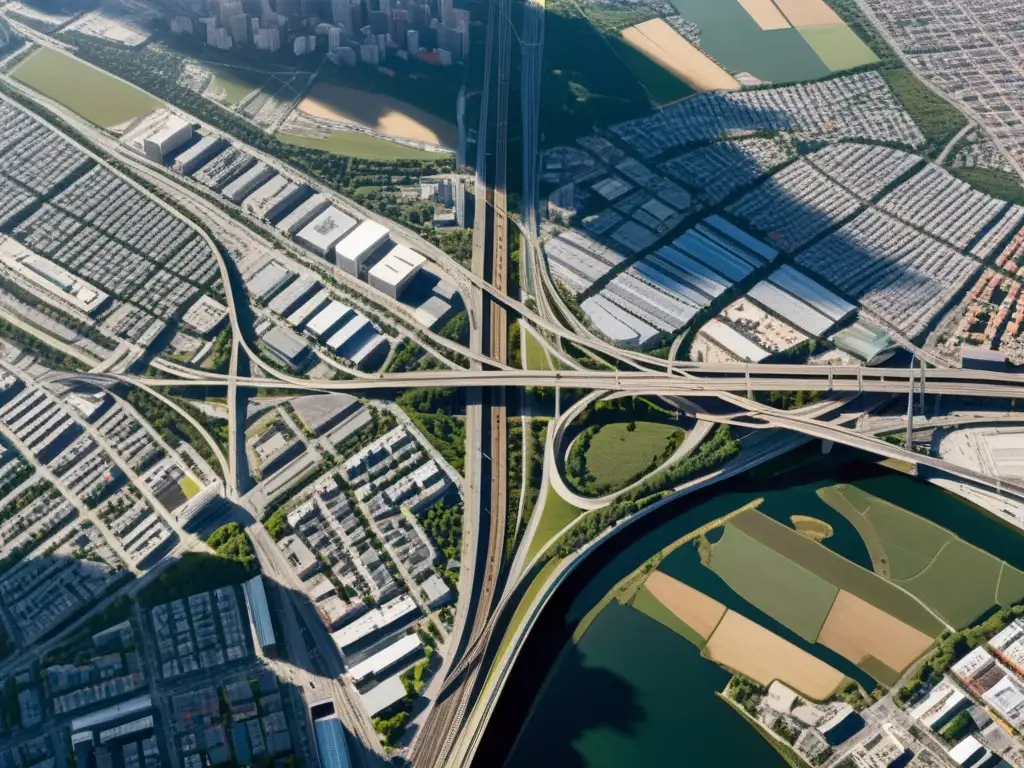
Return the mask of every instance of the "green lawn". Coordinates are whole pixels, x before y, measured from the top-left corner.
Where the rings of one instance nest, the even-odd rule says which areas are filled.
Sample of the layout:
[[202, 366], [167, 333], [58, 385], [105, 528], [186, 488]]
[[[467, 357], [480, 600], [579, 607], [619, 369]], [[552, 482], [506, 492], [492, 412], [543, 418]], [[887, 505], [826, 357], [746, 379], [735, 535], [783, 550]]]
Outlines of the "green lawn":
[[878, 62], [878, 58], [864, 42], [844, 23], [799, 28], [799, 32], [822, 61], [832, 72], [836, 72]]
[[97, 125], [108, 128], [149, 113], [163, 104], [156, 98], [71, 56], [42, 46], [16, 67], [12, 74], [14, 78], [42, 94], [55, 100]]
[[538, 521], [536, 530], [527, 553], [527, 561], [531, 560], [538, 551], [553, 537], [566, 526], [573, 522], [580, 514], [581, 510], [570, 504], [559, 496], [553, 488], [548, 486], [544, 507], [541, 512], [541, 517]]
[[334, 131], [325, 140], [285, 133], [277, 133], [276, 138], [285, 143], [328, 152], [339, 155], [375, 160], [437, 160], [448, 154], [417, 149], [366, 134], [352, 131]]
[[551, 364], [546, 350], [530, 331], [524, 332], [524, 340], [526, 355], [526, 365], [529, 370], [551, 370]]
[[770, 548], [732, 525], [727, 525], [723, 536], [712, 548], [711, 569], [739, 595], [811, 643], [815, 642], [838, 593], [837, 587]]
[[196, 495], [200, 490], [199, 485], [191, 478], [186, 476], [180, 481], [179, 486], [186, 499], [190, 499]]
[[596, 484], [616, 489], [623, 487], [663, 454], [670, 436], [677, 431], [678, 427], [656, 422], [636, 421], [634, 431], [629, 431], [627, 423], [615, 423], [602, 426], [592, 440], [586, 454], [587, 469], [596, 479]]

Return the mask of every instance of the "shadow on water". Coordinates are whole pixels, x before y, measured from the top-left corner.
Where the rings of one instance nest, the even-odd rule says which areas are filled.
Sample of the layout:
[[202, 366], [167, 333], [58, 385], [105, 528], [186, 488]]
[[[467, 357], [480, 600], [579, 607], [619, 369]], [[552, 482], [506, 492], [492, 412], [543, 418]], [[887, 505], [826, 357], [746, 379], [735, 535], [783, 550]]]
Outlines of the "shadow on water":
[[[734, 480], [728, 492], [713, 488], [687, 497], [623, 530], [584, 561], [551, 598], [524, 644], [485, 730], [474, 766], [510, 765], [579, 765], [670, 764], [677, 754], [657, 756], [663, 741], [703, 743], [702, 729], [714, 733], [717, 745], [743, 743], [736, 764], [748, 764], [765, 742], [733, 713], [718, 713], [714, 707], [728, 705], [707, 696], [724, 687], [729, 674], [702, 658], [694, 646], [636, 610], [614, 602], [599, 615], [577, 645], [571, 636], [579, 621], [613, 586], [652, 555], [690, 531], [761, 496], [763, 513], [789, 525], [789, 515], [804, 514], [826, 520], [836, 533], [823, 543], [856, 563], [870, 567], [865, 548], [847, 522], [816, 497], [817, 488], [847, 482], [945, 526], [959, 536], [1019, 566], [1024, 557], [1018, 536], [1007, 536], [1007, 526], [936, 487], [881, 468], [864, 454], [837, 446], [829, 456], [823, 458], [816, 443], [788, 455], [785, 461]], [[663, 563], [664, 569], [684, 568], [680, 576], [714, 596], [730, 592], [714, 573], [700, 565], [693, 547], [684, 547]], [[734, 594], [725, 602], [848, 673], [859, 671], [819, 646], [811, 646]], [[588, 680], [600, 680], [597, 669], [619, 680], [608, 685], [609, 695], [598, 694]], [[705, 703], [707, 717], [686, 713], [691, 698]], [[626, 708], [614, 698], [622, 683], [632, 689]], [[680, 668], [684, 671], [677, 686], [664, 690]], [[702, 764], [724, 764], [719, 756], [709, 754]], [[772, 753], [757, 764], [773, 765], [778, 758]], [[563, 762], [543, 759], [553, 749]], [[664, 711], [677, 713], [662, 720]]]

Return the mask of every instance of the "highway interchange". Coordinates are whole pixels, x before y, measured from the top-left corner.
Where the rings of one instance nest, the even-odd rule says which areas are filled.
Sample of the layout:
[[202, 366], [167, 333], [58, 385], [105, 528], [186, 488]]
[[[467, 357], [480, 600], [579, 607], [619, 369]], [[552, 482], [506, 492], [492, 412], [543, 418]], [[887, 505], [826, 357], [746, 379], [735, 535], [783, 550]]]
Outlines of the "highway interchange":
[[[229, 311], [232, 342], [228, 374], [210, 374], [156, 360], [157, 377], [126, 373], [127, 364], [97, 365], [88, 373], [55, 373], [41, 380], [52, 384], [128, 385], [144, 389], [187, 420], [210, 445], [226, 479], [227, 500], [240, 503], [246, 490], [242, 430], [245, 390], [378, 393], [425, 387], [463, 387], [468, 394], [463, 564], [456, 622], [435, 691], [440, 694], [410, 754], [414, 766], [470, 765], [490, 711], [533, 619], [554, 590], [583, 558], [620, 529], [610, 529], [563, 564], [530, 607], [530, 620], [522, 622], [507, 652], [484, 668], [485, 653], [543, 550], [527, 563], [528, 534], [511, 563], [502, 556], [508, 495], [507, 448], [507, 392], [524, 387], [587, 391], [583, 402], [621, 394], [722, 401], [731, 408], [727, 421], [766, 434], [740, 464], [676, 489], [677, 496], [724, 479], [809, 439], [840, 443], [1024, 498], [1024, 483], [992, 477], [894, 446], [829, 415], [859, 392], [901, 396], [923, 389], [930, 394], [1010, 400], [1024, 396], [1024, 377], [1018, 374], [939, 367], [922, 369], [851, 366], [758, 365], [678, 362], [615, 347], [594, 336], [567, 308], [547, 273], [536, 237], [536, 199], [528, 197], [524, 226], [509, 217], [505, 187], [511, 19], [507, 0], [499, 0], [488, 19], [488, 48], [478, 163], [476, 232], [473, 265], [468, 270], [408, 231], [397, 236], [425, 254], [459, 287], [471, 317], [471, 340], [468, 348], [418, 327], [405, 308], [377, 294], [365, 297], [373, 307], [382, 307], [401, 328], [444, 353], [458, 353], [470, 361], [468, 369], [362, 376], [341, 380], [314, 380], [288, 375], [263, 362], [240, 318], [250, 317], [250, 308], [228, 258], [214, 240], [268, 248], [267, 234], [230, 217], [200, 189], [123, 149], [115, 140], [57, 104], [44, 100], [4, 75], [3, 83], [34, 99], [155, 189], [149, 197], [192, 225], [198, 221], [217, 258]], [[367, 748], [354, 751], [359, 765], [383, 761], [377, 737], [351, 686], [343, 681], [341, 660], [292, 570], [254, 513], [244, 520], [264, 573], [275, 583], [289, 658], [282, 672], [310, 697], [333, 697], [351, 734]], [[508, 316], [537, 331], [620, 363], [623, 371], [584, 369], [568, 360], [564, 370], [520, 370], [509, 367]], [[224, 388], [229, 414], [229, 450], [226, 456], [203, 426], [162, 391], [197, 386]], [[535, 93], [543, 34], [543, 3], [529, 3], [523, 48], [524, 92]], [[753, 402], [752, 393], [768, 391], [817, 391], [831, 394], [825, 405], [803, 411], [782, 411]], [[523, 256], [521, 282], [536, 301], [536, 310], [509, 294], [509, 255], [512, 227], [518, 230]], [[545, 478], [556, 478], [561, 436], [580, 408], [557, 413], [545, 449]], [[275, 241], [295, 260], [322, 270], [324, 265], [291, 245]], [[524, 109], [525, 135], [536, 144], [536, 109]], [[703, 433], [722, 416], [711, 410], [696, 413]], [[82, 146], [96, 161], [129, 179], [103, 156]], [[204, 546], [183, 531], [180, 549]], [[536, 168], [527, 163], [528, 189], [536, 192]], [[189, 210], [189, 218], [165, 202], [171, 198]], [[664, 500], [633, 517], [638, 519], [668, 502]], [[53, 44], [46, 37], [24, 30], [41, 44]], [[364, 283], [348, 286], [369, 293]], [[378, 218], [359, 208], [362, 218]]]

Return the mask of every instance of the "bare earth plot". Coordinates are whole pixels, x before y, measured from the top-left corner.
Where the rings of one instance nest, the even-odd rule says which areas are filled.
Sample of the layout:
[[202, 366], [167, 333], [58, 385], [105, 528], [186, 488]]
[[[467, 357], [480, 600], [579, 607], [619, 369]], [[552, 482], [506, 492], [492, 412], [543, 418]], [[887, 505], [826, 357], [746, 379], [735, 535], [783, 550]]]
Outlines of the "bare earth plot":
[[661, 18], [656, 18], [622, 30], [621, 35], [625, 41], [697, 91], [726, 90], [737, 90], [741, 87], [734, 77], [685, 39]]
[[385, 135], [445, 147], [451, 149], [457, 146], [458, 134], [455, 125], [395, 98], [325, 83], [317, 83], [310, 89], [309, 94], [298, 104], [298, 110], [311, 116], [359, 125]]
[[[860, 666], [869, 656], [882, 663], [893, 674], [879, 681], [891, 686], [902, 671], [925, 652], [932, 645], [932, 638], [911, 627], [852, 594], [841, 589], [818, 638], [818, 642]], [[872, 671], [879, 671], [876, 666]]]
[[762, 30], [788, 29], [791, 25], [771, 0], [738, 0], [739, 3]]
[[711, 569], [728, 584], [733, 591], [811, 643], [815, 642], [839, 590], [820, 576], [793, 562], [731, 524], [726, 526], [723, 536], [712, 548]]
[[[701, 592], [655, 569], [649, 576], [641, 592], [645, 592], [694, 633], [703, 642], [710, 638], [726, 610], [725, 606]], [[644, 611], [638, 599], [633, 606]]]
[[711, 660], [767, 686], [774, 680], [780, 680], [800, 693], [814, 700], [826, 700], [846, 679], [841, 672], [754, 622], [729, 609], [705, 647], [705, 653]]

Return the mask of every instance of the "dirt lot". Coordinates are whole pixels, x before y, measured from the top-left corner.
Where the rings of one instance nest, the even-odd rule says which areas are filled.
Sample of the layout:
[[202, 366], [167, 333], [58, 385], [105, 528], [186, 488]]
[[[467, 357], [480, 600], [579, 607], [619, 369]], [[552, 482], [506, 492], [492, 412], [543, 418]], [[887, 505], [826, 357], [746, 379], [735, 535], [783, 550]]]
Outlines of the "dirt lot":
[[782, 351], [805, 341], [810, 337], [786, 323], [770, 315], [744, 296], [733, 303], [722, 312], [722, 316], [738, 325], [753, 329], [756, 336], [756, 344], [769, 351]]
[[458, 139], [457, 129], [454, 125], [424, 111], [386, 95], [369, 93], [331, 84], [317, 83], [297, 106], [299, 111], [313, 116], [362, 126], [382, 134], [452, 149], [456, 146]]
[[738, 0], [741, 5], [762, 30], [772, 30], [789, 28], [790, 24], [771, 0]]
[[740, 86], [736, 79], [679, 34], [660, 17], [633, 26], [623, 30], [620, 35], [627, 43], [643, 53], [697, 91], [726, 90], [738, 90]]
[[843, 24], [842, 19], [822, 0], [775, 0], [775, 3], [794, 27], [801, 27], [832, 24]]
[[815, 700], [824, 700], [843, 683], [845, 677], [841, 672], [738, 613], [728, 610], [705, 647], [705, 651], [709, 658], [766, 686], [778, 679], [805, 696]]
[[897, 672], [902, 671], [926, 651], [932, 643], [932, 638], [902, 622], [849, 592], [841, 589], [817, 641], [857, 664], [866, 656], [872, 656]]
[[726, 610], [725, 606], [712, 598], [673, 578], [659, 571], [655, 571], [650, 574], [645, 585], [652, 595], [656, 598], [679, 619], [706, 640], [711, 636]]

